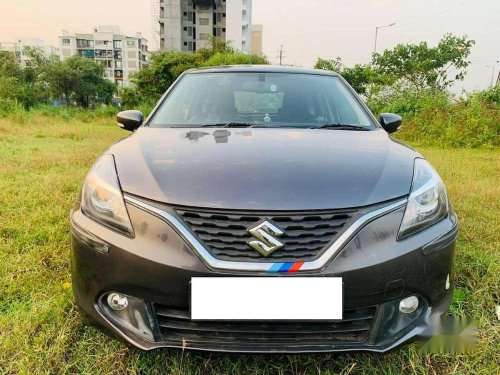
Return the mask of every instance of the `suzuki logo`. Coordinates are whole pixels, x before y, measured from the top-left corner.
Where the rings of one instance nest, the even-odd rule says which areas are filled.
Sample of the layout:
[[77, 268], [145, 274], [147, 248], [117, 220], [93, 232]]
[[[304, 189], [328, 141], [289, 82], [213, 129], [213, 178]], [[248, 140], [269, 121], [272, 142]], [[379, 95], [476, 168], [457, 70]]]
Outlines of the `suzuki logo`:
[[281, 236], [285, 233], [281, 229], [274, 224], [266, 220], [254, 227], [248, 230], [248, 234], [249, 233], [258, 240], [254, 241], [247, 242], [249, 246], [261, 254], [266, 257], [268, 256], [277, 250], [283, 248], [285, 245], [276, 238]]

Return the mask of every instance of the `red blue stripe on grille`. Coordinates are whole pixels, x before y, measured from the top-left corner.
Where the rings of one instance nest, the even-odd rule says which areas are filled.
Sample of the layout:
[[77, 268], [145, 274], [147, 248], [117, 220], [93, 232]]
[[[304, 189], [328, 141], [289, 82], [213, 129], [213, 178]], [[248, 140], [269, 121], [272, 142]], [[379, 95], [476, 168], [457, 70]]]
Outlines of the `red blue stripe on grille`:
[[269, 268], [268, 272], [271, 273], [290, 273], [299, 271], [302, 266], [305, 262], [287, 262], [285, 263], [275, 263]]

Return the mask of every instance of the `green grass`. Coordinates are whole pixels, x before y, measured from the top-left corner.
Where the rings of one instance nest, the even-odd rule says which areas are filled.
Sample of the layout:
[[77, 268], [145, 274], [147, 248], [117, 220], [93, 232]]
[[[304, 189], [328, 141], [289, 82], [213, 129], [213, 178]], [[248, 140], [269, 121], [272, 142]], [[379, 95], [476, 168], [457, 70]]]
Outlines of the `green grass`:
[[385, 373], [389, 374], [412, 373], [497, 373], [500, 360], [500, 324], [495, 314], [495, 306], [500, 304], [499, 212], [500, 208], [500, 155], [499, 150], [418, 148], [435, 166], [445, 180], [453, 203], [462, 223], [457, 250], [458, 291], [452, 309], [454, 314], [473, 317], [479, 321], [480, 338], [476, 352], [471, 355], [420, 355], [414, 346], [405, 347], [387, 355], [364, 354], [334, 355], [229, 355], [163, 350], [147, 353], [131, 348], [101, 332], [82, 318], [72, 299], [68, 258], [70, 243], [68, 215], [84, 175], [95, 158], [112, 143], [126, 135], [114, 125], [112, 120], [81, 118], [77, 120], [51, 116], [0, 117], [0, 374], [37, 373], [87, 373], [91, 374], [130, 373], [206, 374], [210, 373], [267, 374]]

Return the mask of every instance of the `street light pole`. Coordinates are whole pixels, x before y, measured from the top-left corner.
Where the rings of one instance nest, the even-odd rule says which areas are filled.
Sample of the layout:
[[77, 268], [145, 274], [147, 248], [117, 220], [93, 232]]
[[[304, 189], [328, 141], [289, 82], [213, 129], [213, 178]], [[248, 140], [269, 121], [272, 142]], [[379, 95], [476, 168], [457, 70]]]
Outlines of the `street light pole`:
[[[496, 69], [495, 66], [486, 65], [486, 67], [491, 69], [492, 71], [490, 87], [493, 87], [494, 86], [495, 70]], [[500, 62], [500, 60], [498, 61], [495, 62], [498, 63]]]
[[490, 86], [491, 87], [493, 87], [494, 78], [495, 68], [496, 67], [492, 66], [486, 65], [486, 67], [491, 69], [492, 71]]
[[375, 37], [374, 53], [378, 52], [377, 51], [377, 48], [378, 32], [379, 29], [391, 27], [397, 24], [394, 21], [393, 23], [386, 25], [380, 26], [376, 26]]

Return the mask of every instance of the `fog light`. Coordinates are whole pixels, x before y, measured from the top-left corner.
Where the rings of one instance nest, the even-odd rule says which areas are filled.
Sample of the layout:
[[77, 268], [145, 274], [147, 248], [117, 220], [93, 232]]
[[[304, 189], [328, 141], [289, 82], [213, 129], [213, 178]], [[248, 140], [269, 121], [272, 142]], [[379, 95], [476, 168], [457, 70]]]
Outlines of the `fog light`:
[[121, 294], [116, 292], [102, 295], [99, 301], [99, 305], [105, 316], [111, 320], [114, 325], [118, 327], [121, 331], [125, 331], [129, 334], [133, 334], [149, 341], [154, 342], [154, 338], [152, 324], [153, 319], [149, 315], [147, 305], [145, 301], [139, 298], [133, 296]]
[[127, 297], [122, 295], [118, 293], [110, 293], [107, 298], [107, 302], [110, 308], [116, 311], [120, 311], [126, 309], [128, 305], [128, 301]]
[[399, 308], [400, 312], [405, 313], [407, 314], [412, 313], [417, 309], [419, 305], [419, 301], [417, 297], [415, 296], [410, 296], [400, 301]]

